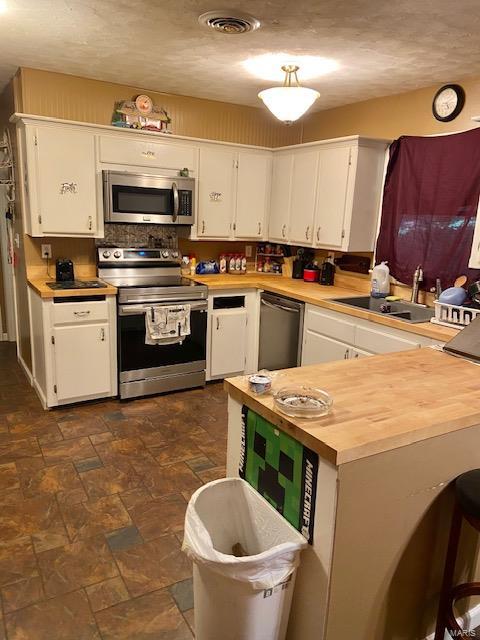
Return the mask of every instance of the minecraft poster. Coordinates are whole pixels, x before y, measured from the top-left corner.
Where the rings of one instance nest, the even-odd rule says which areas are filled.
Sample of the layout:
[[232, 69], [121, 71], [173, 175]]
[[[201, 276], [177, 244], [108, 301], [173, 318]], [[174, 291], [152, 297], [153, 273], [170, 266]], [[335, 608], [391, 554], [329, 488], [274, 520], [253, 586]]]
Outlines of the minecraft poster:
[[304, 536], [309, 543], [313, 544], [313, 536], [318, 465], [318, 455], [270, 423], [244, 405], [242, 411], [242, 437], [239, 474], [255, 489]]

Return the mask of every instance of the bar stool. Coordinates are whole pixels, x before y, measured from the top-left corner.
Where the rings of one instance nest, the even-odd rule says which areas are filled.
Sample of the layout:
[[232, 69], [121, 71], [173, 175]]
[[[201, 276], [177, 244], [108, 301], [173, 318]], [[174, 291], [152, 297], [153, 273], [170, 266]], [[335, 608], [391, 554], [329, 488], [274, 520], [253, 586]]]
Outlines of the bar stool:
[[472, 636], [459, 626], [455, 618], [454, 609], [455, 602], [460, 599], [480, 594], [480, 582], [465, 583], [454, 586], [453, 581], [462, 524], [464, 518], [476, 531], [480, 532], [480, 469], [476, 469], [460, 475], [455, 482], [455, 504], [452, 519], [441, 591], [434, 640], [444, 640], [445, 630], [454, 638], [467, 638]]

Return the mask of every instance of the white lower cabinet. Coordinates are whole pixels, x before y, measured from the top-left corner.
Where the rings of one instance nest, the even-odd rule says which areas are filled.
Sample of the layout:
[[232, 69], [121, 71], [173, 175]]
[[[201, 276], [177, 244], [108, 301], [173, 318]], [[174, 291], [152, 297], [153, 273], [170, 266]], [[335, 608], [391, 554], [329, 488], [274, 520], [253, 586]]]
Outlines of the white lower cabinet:
[[243, 290], [220, 290], [209, 294], [208, 303], [207, 358], [206, 376], [207, 380], [213, 380], [241, 374], [253, 373], [257, 370], [258, 362], [259, 306], [259, 291], [250, 289]]
[[244, 371], [246, 363], [246, 346], [247, 312], [245, 308], [235, 309], [216, 310], [213, 312], [211, 326], [211, 338], [210, 369], [212, 377], [229, 375], [233, 373], [240, 373]]
[[304, 329], [302, 353], [302, 365], [316, 364], [345, 359], [357, 359], [372, 355], [413, 349], [433, 345], [435, 341], [416, 334], [379, 325], [366, 320], [360, 319], [307, 304], [305, 311]]
[[59, 403], [67, 402], [73, 398], [79, 397], [108, 396], [111, 388], [110, 345], [110, 337], [108, 321], [100, 323], [54, 327], [52, 333], [54, 341], [53, 350], [56, 384], [56, 396]]
[[116, 322], [116, 305], [114, 296], [108, 296], [104, 299], [70, 302], [62, 302], [62, 298], [52, 299], [43, 299], [29, 289], [32, 335], [32, 352], [34, 385], [45, 406], [50, 407], [81, 401], [113, 396], [117, 395]]
[[347, 344], [307, 329], [305, 328], [302, 355], [302, 366], [327, 362], [345, 359], [349, 359], [350, 355], [350, 350], [355, 350]]

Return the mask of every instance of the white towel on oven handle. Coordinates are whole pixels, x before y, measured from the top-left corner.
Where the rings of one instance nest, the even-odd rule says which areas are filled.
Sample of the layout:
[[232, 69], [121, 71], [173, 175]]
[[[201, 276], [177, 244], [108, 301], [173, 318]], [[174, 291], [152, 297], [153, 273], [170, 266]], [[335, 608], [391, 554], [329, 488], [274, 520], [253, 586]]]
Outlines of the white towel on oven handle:
[[163, 345], [174, 344], [183, 342], [184, 338], [190, 334], [190, 305], [157, 305], [145, 308], [145, 343], [151, 345]]

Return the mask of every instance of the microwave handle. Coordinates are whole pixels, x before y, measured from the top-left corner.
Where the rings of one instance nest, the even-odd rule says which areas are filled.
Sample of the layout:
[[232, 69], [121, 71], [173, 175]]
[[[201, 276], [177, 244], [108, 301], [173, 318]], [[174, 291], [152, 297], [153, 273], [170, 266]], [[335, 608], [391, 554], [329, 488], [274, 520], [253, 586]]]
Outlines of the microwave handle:
[[179, 195], [177, 186], [176, 182], [172, 182], [173, 198], [174, 203], [173, 216], [173, 222], [176, 222], [179, 211]]

